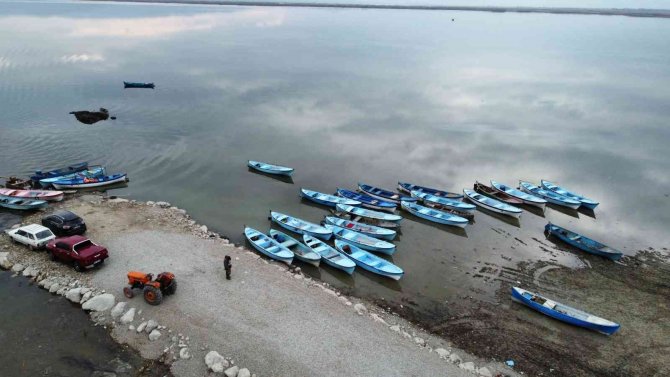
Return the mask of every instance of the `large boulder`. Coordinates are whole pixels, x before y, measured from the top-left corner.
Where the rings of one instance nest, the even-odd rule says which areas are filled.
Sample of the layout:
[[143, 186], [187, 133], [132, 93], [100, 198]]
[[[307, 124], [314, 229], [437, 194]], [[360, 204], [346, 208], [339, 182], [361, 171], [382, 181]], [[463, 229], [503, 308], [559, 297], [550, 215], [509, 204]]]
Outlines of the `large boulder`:
[[73, 288], [66, 292], [65, 297], [69, 300], [75, 303], [79, 303], [81, 300], [81, 288]]
[[228, 361], [216, 351], [211, 351], [206, 354], [205, 359], [205, 363], [209, 369], [216, 373], [220, 373], [224, 371], [229, 365]]
[[23, 271], [25, 267], [22, 264], [18, 263], [16, 265], [15, 263], [11, 269], [11, 271], [12, 271], [17, 273]]
[[11, 269], [13, 265], [8, 259], [9, 255], [9, 253], [7, 252], [0, 252], [0, 268], [7, 270]]
[[239, 371], [239, 367], [237, 366], [233, 366], [227, 369], [226, 369], [224, 373], [226, 377], [237, 377]]
[[250, 371], [246, 368], [241, 368], [243, 369], [240, 369], [237, 375], [237, 377], [251, 377], [251, 375]]
[[108, 293], [106, 293], [94, 297], [85, 302], [81, 307], [85, 310], [97, 311], [97, 312], [109, 310], [113, 307], [115, 303], [115, 299], [113, 295]]
[[113, 308], [110, 313], [113, 318], [116, 318], [122, 315], [125, 310], [127, 303], [122, 301], [123, 302], [118, 302]]
[[132, 322], [133, 322], [136, 309], [135, 308], [131, 308], [120, 318], [120, 322], [124, 324], [128, 324]]

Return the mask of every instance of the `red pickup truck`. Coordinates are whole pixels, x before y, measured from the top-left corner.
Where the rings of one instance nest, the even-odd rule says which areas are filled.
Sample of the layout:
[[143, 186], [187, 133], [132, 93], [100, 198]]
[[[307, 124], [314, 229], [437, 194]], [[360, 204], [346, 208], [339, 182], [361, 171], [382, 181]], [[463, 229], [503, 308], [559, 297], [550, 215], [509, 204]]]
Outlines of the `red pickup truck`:
[[66, 263], [73, 265], [76, 271], [82, 271], [87, 268], [91, 268], [104, 262], [108, 255], [107, 249], [94, 243], [84, 236], [78, 235], [68, 237], [58, 238], [50, 241], [46, 246], [47, 252], [50, 254], [51, 260], [60, 260]]

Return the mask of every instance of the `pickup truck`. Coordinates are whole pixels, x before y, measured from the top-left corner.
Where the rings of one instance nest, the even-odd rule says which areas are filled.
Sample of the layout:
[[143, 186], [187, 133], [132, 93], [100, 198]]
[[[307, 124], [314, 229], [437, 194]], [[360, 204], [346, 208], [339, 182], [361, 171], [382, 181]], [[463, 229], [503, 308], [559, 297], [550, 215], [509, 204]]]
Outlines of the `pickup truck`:
[[49, 242], [46, 247], [47, 251], [50, 255], [51, 260], [59, 260], [65, 263], [73, 265], [75, 270], [80, 272], [88, 268], [94, 267], [103, 263], [108, 256], [108, 252], [106, 248], [93, 243], [90, 239], [80, 235], [73, 236], [55, 239]]

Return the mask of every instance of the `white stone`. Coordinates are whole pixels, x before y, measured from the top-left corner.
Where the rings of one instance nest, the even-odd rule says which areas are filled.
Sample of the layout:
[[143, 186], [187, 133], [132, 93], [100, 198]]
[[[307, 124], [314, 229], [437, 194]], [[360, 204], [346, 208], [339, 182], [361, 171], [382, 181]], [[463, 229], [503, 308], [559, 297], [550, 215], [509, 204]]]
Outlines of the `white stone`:
[[154, 341], [161, 337], [161, 333], [157, 330], [153, 330], [149, 335], [149, 340]]
[[201, 225], [199, 229], [203, 232], [206, 232], [204, 233], [208, 232], [208, 227], [205, 225]]
[[140, 323], [137, 327], [136, 331], [139, 333], [143, 332], [145, 330], [147, 323], [145, 320], [144, 322]]
[[133, 331], [135, 330], [135, 326], [131, 325], [129, 325], [128, 329], [129, 331]]
[[475, 371], [475, 367], [473, 362], [467, 362], [459, 364], [459, 368], [463, 369], [470, 372], [474, 372]]
[[14, 265], [13, 266], [11, 270], [12, 271], [17, 273], [23, 271], [25, 267], [22, 264], [18, 263]]
[[49, 277], [42, 280], [38, 283], [38, 286], [43, 288], [48, 289], [48, 286], [49, 288], [52, 283], [53, 285], [54, 279], [50, 277]]
[[49, 292], [52, 293], [54, 293], [58, 291], [59, 288], [60, 290], [60, 285], [57, 283], [53, 283], [49, 288]]
[[237, 375], [237, 377], [251, 377], [251, 375], [250, 371], [246, 368], [241, 368], [243, 369], [240, 369]]
[[109, 202], [112, 203], [126, 203], [130, 201], [128, 199], [120, 198], [116, 198], [114, 199], [110, 199]]
[[370, 313], [370, 317], [376, 322], [383, 323], [381, 324], [388, 325], [386, 321], [380, 316], [375, 313]]
[[479, 368], [477, 372], [482, 377], [492, 377], [492, 372], [486, 367], [481, 367], [483, 368]]
[[420, 337], [414, 337], [414, 341], [417, 345], [422, 346], [422, 347], [426, 345], [426, 343], [424, 339]]
[[153, 330], [159, 327], [158, 323], [154, 320], [152, 319], [148, 321], [145, 328], [145, 331], [148, 333], [152, 332]]
[[171, 207], [171, 204], [168, 202], [163, 201], [159, 201], [154, 204], [157, 206], [163, 208], [167, 208]]
[[412, 335], [405, 331], [402, 331], [401, 333], [403, 337], [407, 338], [408, 339], [412, 339]]
[[182, 359], [190, 359], [191, 357], [190, 351], [189, 349], [185, 347], [186, 348], [181, 348], [179, 352], [179, 357]]
[[0, 252], [0, 267], [7, 270], [12, 268], [12, 263], [8, 260], [9, 254], [9, 252]]
[[120, 322], [124, 324], [128, 324], [132, 322], [133, 322], [135, 314], [136, 309], [135, 308], [131, 308], [120, 318]]
[[362, 315], [367, 313], [367, 308], [363, 305], [364, 304], [358, 303], [354, 305], [354, 310], [360, 315]]
[[447, 350], [443, 348], [439, 348], [435, 349], [435, 351], [439, 356], [440, 358], [445, 359], [449, 356], [450, 352]]
[[82, 297], [81, 294], [81, 288], [73, 288], [68, 291], [65, 295], [66, 298], [72, 302], [77, 303], [79, 303]]
[[82, 304], [90, 299], [93, 293], [92, 291], [87, 291], [82, 297], [80, 301]]
[[110, 313], [113, 318], [116, 318], [122, 315], [125, 310], [127, 303], [125, 302], [118, 302], [113, 308]]
[[152, 206], [156, 203], [152, 201], [151, 201], [147, 201], [146, 204], [148, 206]]
[[205, 359], [205, 363], [209, 369], [216, 373], [220, 373], [224, 371], [224, 368], [227, 368], [229, 365], [228, 361], [216, 351], [211, 351], [206, 354]]
[[64, 287], [59, 288], [56, 292], [57, 295], [63, 295], [68, 291], [68, 287], [66, 286]]
[[239, 371], [239, 367], [237, 366], [233, 366], [225, 370], [224, 374], [228, 377], [237, 377], [237, 375]]
[[400, 326], [398, 325], [394, 325], [389, 327], [390, 329], [391, 330], [395, 332], [400, 332], [401, 330], [400, 331]]
[[452, 363], [457, 364], [461, 362], [462, 360], [460, 356], [455, 353], [452, 353], [449, 357], [449, 359]]
[[82, 305], [82, 309], [86, 310], [97, 311], [105, 311], [111, 309], [115, 303], [115, 299], [113, 295], [108, 293], [103, 294], [99, 295], [92, 298], [87, 301]]

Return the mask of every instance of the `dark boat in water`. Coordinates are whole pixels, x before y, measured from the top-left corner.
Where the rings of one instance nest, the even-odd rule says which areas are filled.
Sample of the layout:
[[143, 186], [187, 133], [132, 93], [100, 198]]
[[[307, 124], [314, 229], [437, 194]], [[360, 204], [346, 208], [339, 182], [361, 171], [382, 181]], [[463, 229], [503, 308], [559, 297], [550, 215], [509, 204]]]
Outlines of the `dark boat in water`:
[[154, 89], [156, 84], [152, 83], [148, 83], [132, 82], [128, 82], [124, 81], [124, 88], [147, 88]]
[[492, 187], [483, 184], [477, 181], [474, 185], [474, 191], [479, 193], [490, 197], [500, 201], [507, 204], [514, 205], [519, 205], [523, 204], [523, 200], [512, 196], [504, 192], [499, 191]]
[[82, 162], [77, 164], [76, 164], [63, 168], [56, 169], [44, 172], [40, 171], [36, 171], [30, 178], [36, 186], [39, 185], [39, 181], [42, 179], [59, 177], [70, 174], [82, 171], [88, 169], [88, 162]]

